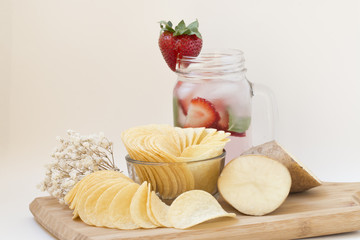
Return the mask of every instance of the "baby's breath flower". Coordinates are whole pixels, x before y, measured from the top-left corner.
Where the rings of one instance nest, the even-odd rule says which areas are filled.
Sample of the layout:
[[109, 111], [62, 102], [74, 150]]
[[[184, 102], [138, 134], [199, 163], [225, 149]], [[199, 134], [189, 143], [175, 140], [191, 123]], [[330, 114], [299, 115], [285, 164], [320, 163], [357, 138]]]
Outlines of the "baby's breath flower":
[[78, 133], [72, 130], [67, 130], [67, 138], [56, 137], [60, 144], [51, 155], [52, 159], [51, 164], [47, 164], [45, 178], [38, 186], [39, 189], [47, 192], [54, 197], [57, 198], [60, 203], [64, 204], [64, 197], [74, 186], [78, 182], [85, 176], [99, 170], [119, 170], [115, 165], [112, 148], [113, 143], [106, 138], [102, 132], [97, 135], [93, 134], [88, 136], [82, 136]]

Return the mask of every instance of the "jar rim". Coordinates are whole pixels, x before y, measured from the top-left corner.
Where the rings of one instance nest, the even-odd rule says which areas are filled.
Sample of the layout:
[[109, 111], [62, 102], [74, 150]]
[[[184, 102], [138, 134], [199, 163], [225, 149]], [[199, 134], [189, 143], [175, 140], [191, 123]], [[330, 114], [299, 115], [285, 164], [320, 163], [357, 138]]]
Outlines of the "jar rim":
[[183, 56], [180, 58], [178, 58], [178, 61], [191, 61], [193, 60], [197, 62], [202, 60], [206, 60], [210, 58], [217, 58], [236, 57], [240, 57], [244, 55], [244, 52], [240, 50], [236, 49], [228, 48], [223, 49], [217, 48], [212, 48], [208, 49], [202, 50], [199, 56], [194, 57], [192, 56]]
[[219, 78], [219, 76], [225, 76], [230, 74], [234, 74], [238, 73], [245, 74], [246, 71], [244, 54], [241, 50], [228, 48], [223, 49], [206, 49], [201, 51], [200, 55], [196, 57], [186, 56], [178, 57], [177, 60], [175, 72], [180, 76], [186, 78], [199, 78], [206, 76], [206, 77]]

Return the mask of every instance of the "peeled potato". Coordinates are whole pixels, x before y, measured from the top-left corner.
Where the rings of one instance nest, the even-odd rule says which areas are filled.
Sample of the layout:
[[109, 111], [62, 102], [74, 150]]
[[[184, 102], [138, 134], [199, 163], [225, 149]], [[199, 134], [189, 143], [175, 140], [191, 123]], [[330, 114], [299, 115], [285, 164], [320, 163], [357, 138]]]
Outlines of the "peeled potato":
[[223, 170], [218, 180], [218, 188], [221, 195], [226, 201], [240, 212], [249, 215], [264, 215], [273, 211], [279, 207], [285, 200], [289, 193], [291, 185], [291, 179], [290, 174], [286, 167], [280, 163], [267, 157], [259, 155], [246, 155], [234, 159], [227, 164]]
[[242, 154], [242, 155], [253, 154], [257, 154], [264, 155], [273, 159], [281, 163], [287, 167], [290, 173], [292, 180], [292, 184], [290, 192], [299, 192], [307, 190], [317, 186], [321, 185], [320, 180], [315, 177], [300, 161], [296, 160], [275, 141], [271, 141], [261, 145], [253, 147]]

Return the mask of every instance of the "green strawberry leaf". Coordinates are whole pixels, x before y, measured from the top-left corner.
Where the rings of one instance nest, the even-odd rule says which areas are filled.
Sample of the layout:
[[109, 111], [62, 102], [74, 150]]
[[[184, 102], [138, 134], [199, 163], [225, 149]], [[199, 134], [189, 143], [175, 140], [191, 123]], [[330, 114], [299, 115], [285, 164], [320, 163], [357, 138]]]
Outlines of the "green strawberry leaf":
[[228, 110], [229, 114], [229, 126], [228, 131], [242, 133], [246, 131], [249, 127], [251, 122], [251, 117], [238, 117], [233, 114], [230, 110]]
[[172, 28], [172, 23], [171, 21], [165, 22], [167, 21], [162, 21], [158, 22], [160, 23], [161, 32], [166, 31], [173, 33], [176, 31]]
[[187, 28], [192, 29], [190, 30], [196, 29], [197, 30], [199, 26], [198, 20], [195, 21], [189, 24]]
[[181, 20], [175, 28], [175, 32], [177, 30], [185, 29], [186, 27], [184, 20]]
[[174, 36], [189, 35], [195, 35], [199, 38], [202, 39], [202, 37], [198, 29], [199, 25], [198, 20], [195, 21], [191, 23], [187, 26], [186, 25], [183, 19], [178, 24], [173, 30], [172, 26], [173, 26], [171, 22], [169, 20], [168, 22], [164, 21], [160, 21], [160, 26], [162, 31], [168, 31], [172, 33], [173, 33]]

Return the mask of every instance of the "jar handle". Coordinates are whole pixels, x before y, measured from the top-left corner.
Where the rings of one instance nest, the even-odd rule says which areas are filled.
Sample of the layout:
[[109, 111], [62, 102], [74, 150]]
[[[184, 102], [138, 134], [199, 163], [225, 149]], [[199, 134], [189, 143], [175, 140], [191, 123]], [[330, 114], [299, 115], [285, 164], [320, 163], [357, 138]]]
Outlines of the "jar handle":
[[256, 83], [253, 83], [249, 81], [250, 87], [251, 85], [252, 96], [263, 96], [266, 101], [268, 115], [267, 113], [267, 121], [269, 124], [270, 132], [270, 136], [271, 140], [273, 140], [277, 138], [278, 131], [279, 117], [278, 109], [276, 100], [275, 96], [273, 92], [270, 88], [265, 85]]

